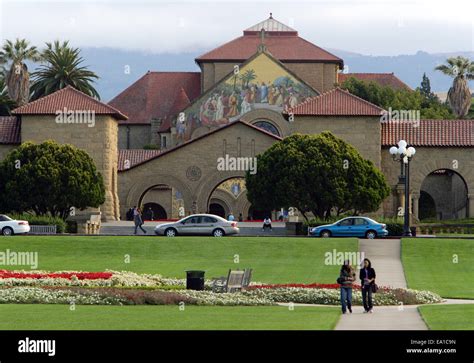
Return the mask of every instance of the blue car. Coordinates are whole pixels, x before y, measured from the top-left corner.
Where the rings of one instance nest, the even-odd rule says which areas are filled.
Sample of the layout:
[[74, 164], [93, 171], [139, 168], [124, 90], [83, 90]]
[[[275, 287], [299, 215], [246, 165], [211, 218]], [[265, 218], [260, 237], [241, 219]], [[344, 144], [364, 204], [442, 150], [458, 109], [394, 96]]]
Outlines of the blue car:
[[379, 223], [369, 218], [356, 216], [358, 217], [350, 217], [344, 218], [332, 224], [318, 226], [310, 229], [309, 232], [310, 236], [321, 237], [364, 237], [369, 239], [373, 239], [379, 237], [384, 237], [388, 235], [388, 232], [385, 224]]

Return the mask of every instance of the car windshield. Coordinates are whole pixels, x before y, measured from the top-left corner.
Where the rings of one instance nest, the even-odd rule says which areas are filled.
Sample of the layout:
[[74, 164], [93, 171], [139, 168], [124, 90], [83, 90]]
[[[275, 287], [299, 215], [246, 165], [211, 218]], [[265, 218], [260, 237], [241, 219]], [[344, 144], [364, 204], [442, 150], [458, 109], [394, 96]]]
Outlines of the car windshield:
[[0, 215], [0, 222], [3, 221], [11, 221], [14, 220], [9, 217], [5, 215]]

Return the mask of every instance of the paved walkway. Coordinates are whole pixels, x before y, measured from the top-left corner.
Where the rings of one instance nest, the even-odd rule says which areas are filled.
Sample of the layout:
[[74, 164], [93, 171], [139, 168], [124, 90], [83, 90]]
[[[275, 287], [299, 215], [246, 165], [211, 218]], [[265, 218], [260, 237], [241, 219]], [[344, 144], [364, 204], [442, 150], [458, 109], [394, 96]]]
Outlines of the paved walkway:
[[[364, 313], [363, 307], [359, 306], [354, 306], [352, 314], [348, 314], [342, 315], [335, 329], [338, 330], [426, 330], [427, 328], [418, 311], [416, 306], [375, 306], [373, 314]], [[397, 239], [378, 239], [374, 240], [359, 240], [359, 251], [365, 253], [365, 258], [370, 259], [375, 270], [377, 276], [376, 280], [378, 285], [405, 288], [407, 287], [403, 268], [400, 257], [401, 240]]]
[[[262, 231], [262, 222], [239, 222], [238, 225], [240, 229], [240, 236], [286, 236], [286, 230], [285, 223], [281, 222], [273, 222], [272, 225], [273, 229], [271, 230]], [[101, 224], [100, 235], [134, 235], [134, 225], [133, 221], [115, 221], [113, 222], [104, 222]], [[157, 225], [168, 222], [146, 221], [143, 226], [148, 235], [154, 236], [154, 229]], [[138, 229], [138, 235], [144, 235], [142, 231]]]

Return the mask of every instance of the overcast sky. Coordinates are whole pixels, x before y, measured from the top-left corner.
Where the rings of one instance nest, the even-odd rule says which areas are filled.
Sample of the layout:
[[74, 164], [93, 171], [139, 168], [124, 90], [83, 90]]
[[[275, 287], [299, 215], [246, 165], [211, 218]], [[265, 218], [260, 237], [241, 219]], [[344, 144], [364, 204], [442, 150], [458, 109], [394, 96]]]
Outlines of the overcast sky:
[[274, 17], [299, 31], [300, 36], [324, 48], [332, 48], [366, 54], [385, 55], [412, 54], [419, 50], [436, 52], [474, 51], [474, 0], [396, 0], [333, 0], [291, 1], [241, 0], [237, 2], [224, 0], [204, 1], [199, 0], [153, 1], [128, 0], [102, 1], [84, 0], [80, 1], [0, 0], [0, 39], [27, 38], [37, 46], [54, 39], [69, 40], [75, 46], [82, 47], [89, 46], [141, 50], [157, 53], [176, 53], [209, 50], [242, 34], [242, 30], [266, 19], [271, 11]]

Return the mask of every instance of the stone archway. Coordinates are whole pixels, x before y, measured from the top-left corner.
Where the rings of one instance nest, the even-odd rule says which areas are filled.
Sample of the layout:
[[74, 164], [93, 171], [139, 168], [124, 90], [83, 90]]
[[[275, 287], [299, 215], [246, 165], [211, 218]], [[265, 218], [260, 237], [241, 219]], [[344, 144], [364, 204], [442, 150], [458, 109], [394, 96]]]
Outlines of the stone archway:
[[[167, 175], [155, 174], [146, 181], [141, 181], [132, 185], [127, 195], [125, 204], [121, 205], [122, 212], [123, 216], [127, 210], [132, 207], [140, 204], [143, 200], [147, 192], [158, 186], [165, 185], [175, 189], [181, 193], [183, 202], [183, 206], [185, 214], [192, 209], [194, 200], [193, 195], [190, 189], [187, 185], [177, 178]], [[168, 218], [172, 217], [168, 213]]]
[[[423, 211], [423, 215], [428, 215], [440, 220], [449, 219], [462, 219], [467, 217], [468, 213], [468, 193], [466, 181], [459, 173], [449, 169], [438, 169], [426, 176], [421, 186], [420, 195], [425, 197], [419, 199], [419, 211]], [[423, 217], [421, 213], [417, 216], [421, 218]]]
[[473, 173], [468, 164], [466, 163], [459, 164], [456, 169], [452, 169], [453, 163], [453, 159], [433, 158], [434, 159], [424, 160], [423, 164], [415, 167], [411, 166], [410, 171], [411, 172], [410, 179], [410, 190], [412, 205], [413, 216], [418, 220], [419, 214], [419, 201], [423, 183], [429, 175], [438, 170], [450, 170], [462, 179], [466, 188], [465, 194], [467, 199], [465, 217], [474, 217], [474, 182]]
[[245, 172], [241, 171], [232, 171], [220, 172], [216, 170], [216, 171], [210, 174], [205, 178], [201, 182], [197, 190], [197, 207], [199, 211], [204, 212], [208, 210], [209, 202], [213, 192], [215, 191], [217, 187], [227, 180], [235, 178], [245, 178]]

